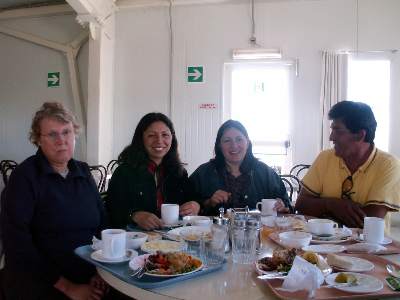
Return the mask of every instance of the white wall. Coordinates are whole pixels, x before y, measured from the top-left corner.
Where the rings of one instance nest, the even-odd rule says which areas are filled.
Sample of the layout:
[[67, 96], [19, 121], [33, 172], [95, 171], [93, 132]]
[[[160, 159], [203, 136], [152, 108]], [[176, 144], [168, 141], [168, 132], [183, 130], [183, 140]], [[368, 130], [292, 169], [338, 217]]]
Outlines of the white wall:
[[[72, 92], [68, 75], [68, 69], [66, 57], [59, 52], [5, 35], [0, 33], [0, 159], [12, 159], [20, 162], [34, 153], [36, 149], [28, 140], [28, 134], [34, 112], [41, 106], [44, 101], [59, 101], [65, 104], [69, 109], [73, 110]], [[0, 25], [31, 34], [53, 41], [64, 43], [71, 41], [82, 31], [81, 26], [77, 24], [73, 15], [66, 15], [62, 16], [22, 19], [1, 21]], [[83, 91], [84, 99], [87, 99], [87, 80], [88, 46], [84, 45], [78, 57], [78, 63]], [[57, 88], [47, 88], [47, 72], [59, 71], [61, 75], [61, 86]], [[79, 139], [76, 150], [76, 157], [81, 160]]]
[[[172, 112], [172, 118], [176, 126], [181, 155], [184, 161], [189, 162], [188, 171], [192, 171], [200, 164], [211, 158], [215, 134], [221, 121], [221, 110], [223, 63], [229, 61], [232, 48], [246, 47], [250, 33], [250, 8], [248, 2], [232, 4], [177, 6], [173, 8], [174, 51], [173, 62], [173, 90], [172, 107], [169, 106], [169, 36], [167, 7], [154, 7], [120, 10], [116, 17], [116, 44], [114, 130], [114, 157], [131, 141], [136, 124], [142, 115], [151, 111]], [[321, 1], [256, 2], [256, 40], [265, 47], [281, 47], [285, 57], [299, 59], [299, 75], [294, 82], [294, 134], [292, 141], [295, 163], [311, 163], [318, 152], [319, 104], [321, 64], [320, 66], [320, 50], [356, 49], [356, 0], [326, 0]], [[398, 32], [400, 25], [400, 0], [364, 0], [359, 2], [359, 50], [400, 49], [400, 39]], [[206, 84], [198, 85], [188, 85], [185, 80], [187, 65], [205, 65]], [[400, 112], [399, 95], [399, 84], [393, 84], [397, 87], [393, 92], [396, 97], [392, 107], [394, 116]], [[217, 110], [199, 112], [198, 103], [217, 103]], [[400, 141], [391, 144], [391, 152], [400, 156]], [[392, 128], [400, 128], [397, 116], [392, 123]], [[398, 59], [395, 73], [399, 74]], [[395, 74], [394, 80], [398, 82], [399, 76]], [[395, 138], [395, 129], [391, 134]]]

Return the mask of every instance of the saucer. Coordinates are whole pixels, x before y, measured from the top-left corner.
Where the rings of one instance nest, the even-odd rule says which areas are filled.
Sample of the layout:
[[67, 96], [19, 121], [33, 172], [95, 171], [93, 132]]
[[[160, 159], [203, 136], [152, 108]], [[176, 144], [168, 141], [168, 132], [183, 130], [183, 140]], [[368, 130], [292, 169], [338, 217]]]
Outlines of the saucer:
[[91, 253], [91, 258], [96, 261], [106, 263], [119, 263], [128, 261], [134, 257], [138, 256], [138, 252], [134, 250], [130, 249], [127, 249], [126, 251], [126, 255], [122, 257], [116, 258], [105, 258], [102, 253], [102, 250], [98, 250]]
[[[383, 245], [388, 245], [392, 243], [393, 241], [392, 239], [386, 236], [385, 236], [382, 242], [378, 244]], [[364, 238], [363, 234], [360, 234], [355, 240], [357, 241], [364, 242]]]

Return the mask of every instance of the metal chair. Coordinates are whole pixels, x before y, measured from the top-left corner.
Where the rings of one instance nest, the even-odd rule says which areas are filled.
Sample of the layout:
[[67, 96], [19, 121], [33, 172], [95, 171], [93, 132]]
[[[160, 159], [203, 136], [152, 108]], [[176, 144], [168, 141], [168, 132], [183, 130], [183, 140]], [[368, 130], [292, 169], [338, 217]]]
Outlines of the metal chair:
[[107, 165], [107, 174], [110, 174], [111, 175], [119, 164], [118, 160], [111, 160]]
[[287, 192], [288, 192], [289, 199], [292, 204], [292, 199], [294, 191], [294, 188], [291, 182], [288, 178], [280, 176], [282, 181], [283, 181], [284, 184]]
[[8, 181], [9, 177], [14, 169], [17, 167], [18, 163], [12, 160], [3, 160], [1, 161], [0, 162], [0, 171], [1, 173], [3, 178], [4, 186], [7, 186]]
[[301, 184], [300, 180], [297, 176], [288, 174], [282, 174], [284, 175], [280, 175], [280, 177], [289, 180], [293, 187], [293, 190], [292, 201], [295, 202], [300, 192], [301, 188]]
[[89, 166], [90, 171], [97, 185], [99, 192], [101, 193], [105, 191], [106, 182], [107, 170], [103, 165], [92, 165], [94, 166]]
[[306, 164], [299, 164], [292, 167], [289, 173], [290, 175], [294, 175], [298, 178], [300, 179], [304, 176], [301, 176], [301, 174], [303, 171], [308, 169], [312, 165]]

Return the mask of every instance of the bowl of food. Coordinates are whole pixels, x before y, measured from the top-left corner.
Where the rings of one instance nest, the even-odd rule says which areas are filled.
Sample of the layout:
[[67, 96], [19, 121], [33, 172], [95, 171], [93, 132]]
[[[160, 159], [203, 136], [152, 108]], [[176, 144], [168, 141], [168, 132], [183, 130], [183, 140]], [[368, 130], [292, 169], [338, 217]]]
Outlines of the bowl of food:
[[141, 247], [142, 245], [142, 244], [146, 242], [148, 238], [148, 235], [142, 232], [127, 232], [126, 235], [126, 247], [129, 249], [137, 249]]
[[286, 247], [295, 248], [301, 248], [305, 246], [309, 245], [312, 238], [312, 235], [309, 233], [298, 231], [286, 231], [288, 232], [283, 232], [279, 234], [279, 238], [282, 245]]
[[183, 218], [183, 224], [186, 225], [191, 225], [208, 227], [211, 226], [212, 222], [212, 221], [209, 217], [205, 216], [186, 216], [184, 217]]

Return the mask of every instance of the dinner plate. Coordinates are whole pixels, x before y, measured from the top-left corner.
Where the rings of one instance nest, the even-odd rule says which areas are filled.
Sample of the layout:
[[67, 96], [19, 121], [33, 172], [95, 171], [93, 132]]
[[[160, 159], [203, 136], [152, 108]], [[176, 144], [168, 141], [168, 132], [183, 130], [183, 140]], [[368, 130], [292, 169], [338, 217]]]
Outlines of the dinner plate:
[[[137, 256], [130, 260], [129, 264], [129, 268], [135, 271], [136, 270], [144, 266], [146, 259], [151, 255], [149, 254], [145, 254], [143, 255]], [[203, 265], [202, 261], [200, 266], [194, 270], [188, 272], [177, 274], [172, 274], [168, 275], [162, 274], [157, 274], [146, 272], [145, 275], [154, 277], [163, 278], [167, 278], [181, 276], [187, 275], [198, 271], [202, 269]], [[199, 258], [192, 256], [192, 257], [201, 261]]]
[[350, 260], [353, 265], [349, 268], [341, 268], [334, 266], [333, 267], [338, 270], [342, 271], [357, 272], [365, 272], [374, 269], [374, 264], [371, 262], [365, 259], [359, 258], [358, 257], [346, 256], [346, 258]]
[[337, 289], [343, 291], [353, 293], [371, 293], [379, 291], [383, 288], [383, 282], [377, 278], [373, 276], [365, 274], [356, 273], [350, 272], [343, 272], [345, 273], [354, 275], [357, 279], [357, 285], [351, 286], [341, 285], [334, 281], [336, 277], [339, 273], [335, 273], [328, 275], [325, 279], [326, 283], [333, 286]]
[[309, 251], [318, 253], [322, 254], [333, 253], [337, 253], [342, 252], [346, 249], [345, 247], [341, 245], [329, 244], [318, 244], [316, 245], [312, 245], [306, 246], [301, 249], [304, 251]]
[[164, 240], [154, 240], [152, 241], [146, 242], [141, 246], [141, 250], [148, 253], [153, 254], [159, 251], [166, 253], [169, 252], [173, 252], [184, 251], [186, 248], [186, 244], [184, 243], [174, 241]]
[[342, 243], [348, 241], [352, 239], [351, 232], [349, 233], [341, 228], [336, 228], [333, 235], [329, 236], [323, 236], [312, 234], [312, 238], [311, 243], [318, 244], [335, 244]]
[[126, 251], [126, 255], [120, 258], [117, 258], [113, 259], [104, 257], [102, 253], [102, 250], [98, 250], [91, 253], [91, 258], [94, 260], [105, 263], [119, 263], [128, 261], [132, 259], [133, 258], [138, 256], [138, 252], [134, 250], [130, 249], [127, 249]]
[[[183, 226], [185, 227], [181, 227], [173, 229], [167, 232], [168, 235], [174, 239], [173, 237], [182, 237], [183, 235], [188, 236], [193, 235], [194, 237], [198, 236], [200, 239], [200, 235], [210, 233], [211, 231], [210, 227], [198, 226]], [[177, 239], [176, 239], [176, 240], [180, 241]]]
[[[258, 259], [255, 263], [256, 272], [260, 275], [267, 275], [262, 279], [283, 279], [287, 277], [288, 272], [268, 271], [263, 270], [261, 269], [259, 264], [259, 260]], [[320, 269], [324, 276], [326, 276], [332, 273], [332, 268], [326, 263], [325, 259], [324, 259], [320, 256], [324, 261], [324, 267], [316, 266]]]

